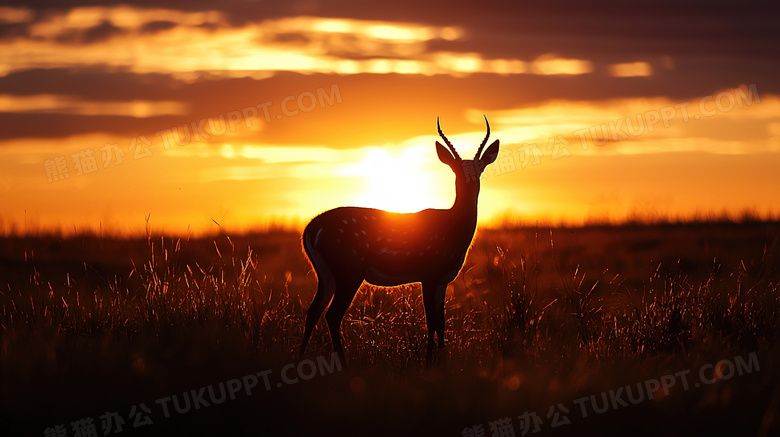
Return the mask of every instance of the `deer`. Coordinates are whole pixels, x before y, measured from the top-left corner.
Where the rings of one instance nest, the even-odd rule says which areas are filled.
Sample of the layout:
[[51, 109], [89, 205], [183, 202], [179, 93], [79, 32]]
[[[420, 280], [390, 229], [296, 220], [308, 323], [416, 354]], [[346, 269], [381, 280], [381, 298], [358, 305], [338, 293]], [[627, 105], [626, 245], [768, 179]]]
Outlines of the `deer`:
[[463, 160], [443, 132], [437, 116], [437, 130], [447, 149], [437, 140], [435, 144], [438, 159], [449, 167], [455, 175], [456, 196], [452, 207], [448, 209], [427, 209], [412, 213], [398, 213], [364, 207], [340, 207], [323, 212], [311, 220], [302, 233], [303, 248], [316, 274], [318, 284], [315, 296], [307, 310], [303, 337], [299, 352], [303, 356], [313, 330], [322, 314], [329, 305], [325, 317], [333, 346], [341, 363], [347, 364], [339, 327], [357, 291], [364, 281], [376, 286], [390, 287], [413, 283], [421, 283], [427, 330], [426, 369], [434, 362], [434, 345], [444, 350], [445, 317], [444, 312], [446, 288], [460, 273], [476, 230], [478, 197], [480, 190], [480, 177], [485, 168], [496, 160], [499, 150], [499, 139], [495, 141], [482, 153], [491, 133], [487, 117], [483, 114], [488, 131], [472, 160]]

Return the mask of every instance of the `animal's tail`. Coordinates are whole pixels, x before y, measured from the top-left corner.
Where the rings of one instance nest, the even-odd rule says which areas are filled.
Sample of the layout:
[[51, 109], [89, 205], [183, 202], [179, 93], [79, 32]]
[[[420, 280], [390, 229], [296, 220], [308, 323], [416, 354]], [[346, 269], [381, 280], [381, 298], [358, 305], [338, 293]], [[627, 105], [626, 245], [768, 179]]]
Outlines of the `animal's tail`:
[[319, 242], [319, 238], [323, 230], [315, 218], [304, 229], [302, 236], [302, 242], [304, 250], [313, 268], [317, 275], [319, 281], [320, 271], [326, 267], [324, 260], [317, 249], [317, 243]]

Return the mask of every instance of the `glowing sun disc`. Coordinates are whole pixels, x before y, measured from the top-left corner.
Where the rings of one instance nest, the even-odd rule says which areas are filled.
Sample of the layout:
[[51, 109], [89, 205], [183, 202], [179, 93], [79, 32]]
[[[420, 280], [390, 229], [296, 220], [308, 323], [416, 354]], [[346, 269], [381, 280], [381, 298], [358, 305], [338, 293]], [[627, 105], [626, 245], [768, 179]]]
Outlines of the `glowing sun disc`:
[[349, 168], [348, 173], [355, 176], [359, 176], [363, 185], [363, 189], [357, 193], [354, 199], [354, 205], [370, 207], [396, 212], [415, 212], [441, 203], [433, 188], [436, 183], [432, 178], [430, 170], [426, 168], [427, 160], [424, 153], [431, 150], [423, 150], [418, 147], [411, 147], [396, 155], [392, 154], [387, 150], [376, 148], [369, 149], [362, 161]]

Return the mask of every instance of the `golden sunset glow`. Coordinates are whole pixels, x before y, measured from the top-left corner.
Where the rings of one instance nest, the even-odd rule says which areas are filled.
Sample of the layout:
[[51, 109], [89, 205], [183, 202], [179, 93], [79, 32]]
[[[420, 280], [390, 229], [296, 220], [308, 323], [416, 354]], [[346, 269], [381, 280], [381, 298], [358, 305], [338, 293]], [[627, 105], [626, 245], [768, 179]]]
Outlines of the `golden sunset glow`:
[[436, 181], [427, 165], [428, 157], [431, 147], [426, 148], [416, 147], [407, 149], [396, 156], [381, 148], [372, 148], [367, 151], [363, 160], [355, 165], [347, 166], [343, 174], [347, 176], [359, 176], [362, 190], [356, 193], [353, 204], [377, 208], [395, 212], [414, 212], [437, 205], [441, 207], [452, 200], [442, 198], [436, 195], [442, 190], [436, 190], [436, 186], [443, 182]]
[[[9, 34], [0, 40], [0, 192], [3, 197], [0, 232], [110, 228], [119, 232], [142, 232], [149, 213], [157, 225], [171, 231], [211, 232], [216, 225], [238, 230], [278, 221], [299, 223], [323, 210], [344, 205], [367, 206], [402, 212], [449, 207], [455, 198], [453, 173], [435, 157], [436, 116], [464, 158], [472, 155], [484, 135], [482, 113], [490, 119], [493, 139], [501, 140], [501, 156], [483, 175], [479, 219], [484, 223], [509, 217], [578, 223], [594, 219], [620, 220], [638, 215], [682, 217], [749, 210], [765, 215], [777, 215], [780, 153], [780, 98], [774, 82], [749, 54], [714, 55], [719, 48], [702, 43], [711, 54], [641, 45], [632, 53], [604, 48], [602, 36], [583, 25], [578, 34], [556, 28], [556, 38], [534, 26], [484, 26], [466, 19], [403, 17], [301, 8], [273, 14], [227, 8], [177, 10], [128, 4], [120, 6], [79, 6], [40, 13], [29, 7], [0, 7], [0, 20]], [[536, 10], [531, 22], [550, 18]]]
[[35, 0], [0, 7], [0, 436], [184, 435], [397, 436], [645, 435], [780, 436], [780, 347], [780, 2], [711, 1], [408, 1], [315, 0], [165, 1]]
[[614, 64], [609, 67], [611, 75], [617, 77], [626, 77], [649, 76], [652, 74], [652, 68], [647, 62], [634, 62], [632, 63], [626, 63]]

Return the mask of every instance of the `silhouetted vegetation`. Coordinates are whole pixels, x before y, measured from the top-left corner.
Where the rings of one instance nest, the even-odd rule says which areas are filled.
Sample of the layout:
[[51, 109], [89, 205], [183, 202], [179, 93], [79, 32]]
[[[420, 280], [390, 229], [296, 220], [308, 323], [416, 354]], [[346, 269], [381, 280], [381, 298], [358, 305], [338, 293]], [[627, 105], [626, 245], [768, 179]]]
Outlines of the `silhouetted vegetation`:
[[[780, 224], [746, 220], [743, 224], [730, 221], [613, 226], [603, 224], [573, 228], [514, 227], [479, 231], [460, 276], [451, 284], [446, 299], [447, 356], [433, 372], [424, 373], [425, 321], [419, 284], [389, 289], [363, 285], [341, 327], [350, 364], [348, 370], [166, 419], [153, 400], [251, 373], [295, 363], [307, 308], [316, 288], [316, 279], [302, 252], [299, 233], [284, 231], [194, 239], [157, 237], [115, 239], [88, 234], [70, 238], [5, 236], [0, 252], [1, 386], [3, 436], [23, 431], [41, 435], [47, 427], [63, 423], [71, 436], [71, 421], [93, 416], [101, 435], [99, 415], [114, 410], [127, 419], [131, 407], [144, 401], [153, 410], [154, 424], [136, 430], [126, 423], [124, 435], [218, 434], [460, 435], [463, 429], [482, 424], [489, 437], [489, 422], [509, 416], [519, 436], [518, 416], [533, 410], [542, 420], [541, 435], [556, 434], [768, 435], [780, 427], [780, 379], [777, 342], [780, 328]], [[584, 418], [574, 400], [663, 375], [753, 353], [761, 370], [693, 390], [674, 389], [668, 396]], [[324, 319], [315, 330], [306, 357], [329, 356], [332, 350]], [[546, 415], [550, 406], [561, 403], [570, 409], [571, 424], [553, 430]]]

